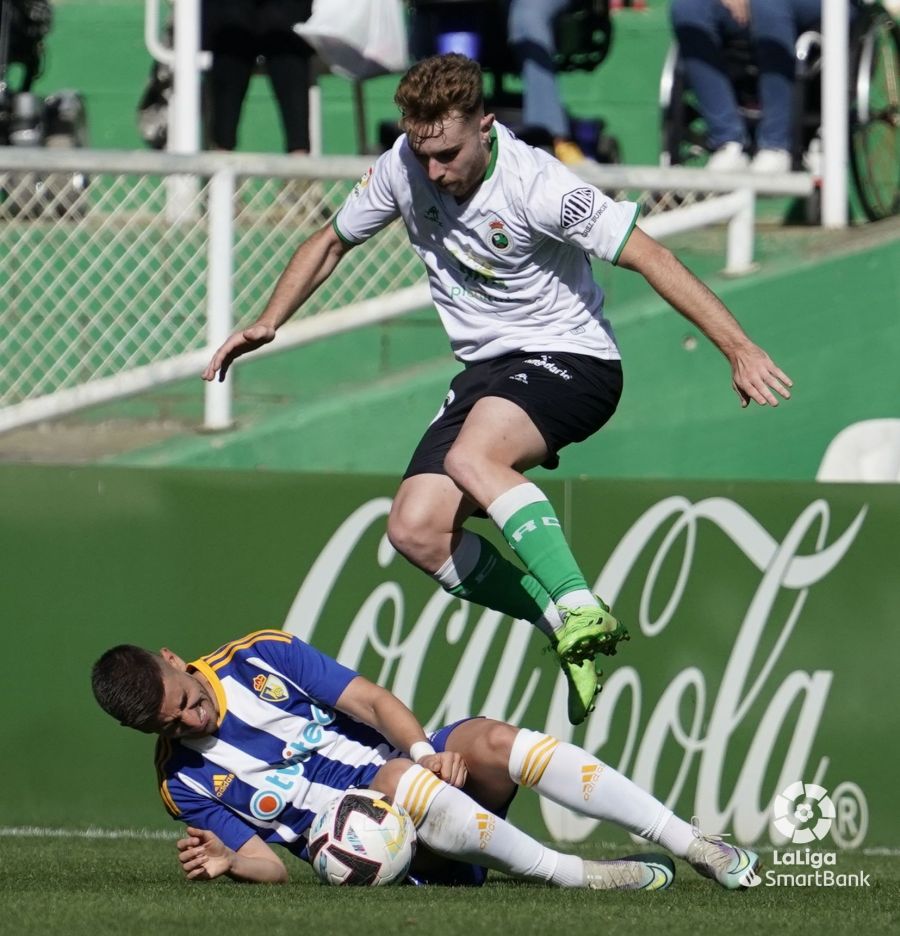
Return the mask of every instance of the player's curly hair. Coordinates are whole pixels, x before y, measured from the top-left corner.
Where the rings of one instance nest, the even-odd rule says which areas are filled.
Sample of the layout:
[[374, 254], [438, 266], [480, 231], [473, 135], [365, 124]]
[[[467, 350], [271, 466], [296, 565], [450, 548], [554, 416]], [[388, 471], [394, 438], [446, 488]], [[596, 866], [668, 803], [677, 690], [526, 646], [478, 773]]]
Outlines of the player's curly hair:
[[159, 714], [164, 698], [163, 673], [160, 665], [162, 659], [159, 655], [130, 644], [122, 644], [109, 649], [95, 663], [92, 670], [92, 690], [97, 701], [102, 708], [124, 726], [147, 732], [151, 730]]
[[442, 122], [453, 112], [470, 118], [484, 110], [482, 71], [478, 63], [456, 52], [425, 58], [411, 67], [400, 81], [394, 100], [401, 113], [401, 126], [405, 132], [414, 126], [423, 139], [436, 135]]

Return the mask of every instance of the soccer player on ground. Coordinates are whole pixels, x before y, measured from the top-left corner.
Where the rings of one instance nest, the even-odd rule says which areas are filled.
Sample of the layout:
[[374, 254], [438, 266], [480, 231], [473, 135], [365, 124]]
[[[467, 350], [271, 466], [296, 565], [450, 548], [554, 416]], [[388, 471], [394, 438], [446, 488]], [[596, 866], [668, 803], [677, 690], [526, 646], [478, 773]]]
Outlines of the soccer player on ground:
[[642, 789], [583, 750], [548, 735], [483, 718], [466, 719], [440, 729], [429, 738], [410, 710], [397, 697], [284, 631], [263, 630], [239, 639], [188, 665], [167, 648], [157, 655], [128, 644], [109, 649], [93, 666], [92, 687], [100, 706], [124, 725], [158, 735], [156, 762], [162, 800], [174, 819], [188, 823], [187, 837], [177, 842], [182, 869], [189, 879], [212, 879], [224, 874], [248, 882], [284, 882], [288, 871], [270, 844], [279, 844], [305, 858], [305, 835], [317, 812], [342, 791], [354, 787], [375, 789], [408, 810], [424, 847], [411, 873], [433, 883], [481, 884], [486, 867], [534, 881], [604, 890], [668, 888], [675, 868], [667, 856], [650, 854], [621, 860], [595, 861], [557, 852], [538, 843], [503, 819], [519, 785], [529, 786], [548, 799], [598, 819], [610, 820], [688, 860], [697, 870], [730, 890], [744, 886], [758, 864], [757, 854], [702, 835]]
[[[638, 205], [613, 201], [547, 154], [524, 144], [484, 110], [480, 66], [463, 56], [452, 54], [419, 61], [402, 78], [395, 97], [405, 133], [360, 181], [333, 221], [299, 246], [257, 322], [227, 338], [204, 371], [204, 380], [222, 379], [234, 359], [275, 339], [276, 331], [332, 273], [345, 253], [401, 217], [416, 252], [425, 264], [434, 301], [456, 357], [465, 365], [414, 453], [395, 498], [388, 522], [389, 538], [397, 550], [453, 594], [533, 624], [542, 630], [555, 648], [569, 684], [569, 718], [576, 725], [592, 710], [599, 683], [593, 660], [597, 652], [612, 654], [628, 633], [588, 585], [571, 552], [556, 515], [542, 491], [521, 473], [536, 466], [557, 467], [561, 448], [595, 434], [615, 412], [623, 385], [620, 354], [603, 309], [604, 295], [592, 276], [589, 255], [638, 271], [662, 297], [706, 334], [728, 359], [740, 404], [778, 405], [774, 391], [789, 399], [790, 378], [747, 336], [722, 302], [666, 249], [636, 227]], [[525, 569], [501, 556], [487, 540], [463, 527], [465, 520], [481, 509], [493, 520]]]

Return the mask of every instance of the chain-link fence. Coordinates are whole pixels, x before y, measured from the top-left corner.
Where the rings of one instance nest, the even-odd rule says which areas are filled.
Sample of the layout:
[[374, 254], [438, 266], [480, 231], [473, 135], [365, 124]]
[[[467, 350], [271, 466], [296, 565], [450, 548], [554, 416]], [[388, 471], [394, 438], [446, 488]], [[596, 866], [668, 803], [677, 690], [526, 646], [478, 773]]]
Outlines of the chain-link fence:
[[[0, 161], [0, 430], [197, 372], [199, 358], [208, 344], [212, 279], [227, 276], [231, 308], [220, 310], [228, 329], [254, 319], [297, 245], [331, 217], [370, 162], [367, 158], [299, 159], [204, 154], [190, 157], [161, 154], [6, 149]], [[427, 304], [427, 293], [408, 289], [424, 280], [424, 272], [399, 223], [382, 232], [368, 249], [347, 253], [339, 276], [331, 277], [294, 317], [301, 322], [381, 297], [391, 297], [360, 322], [380, 320]], [[648, 218], [703, 200], [710, 192], [734, 190], [740, 179], [717, 179], [702, 171], [595, 167], [587, 169], [584, 177], [617, 196], [640, 201]], [[230, 228], [223, 260], [214, 272], [209, 232], [226, 223]], [[210, 179], [228, 174], [230, 204], [212, 206]], [[796, 194], [808, 189], [809, 179], [800, 176], [781, 187]], [[694, 226], [724, 219], [706, 212]]]
[[[0, 404], [7, 406], [201, 348], [205, 345], [208, 259], [208, 182], [201, 178], [172, 212], [172, 187], [163, 175], [105, 172], [90, 174], [10, 172], [1, 175], [0, 274], [3, 297], [0, 309]], [[254, 316], [299, 242], [326, 221], [348, 193], [352, 180], [242, 177], [235, 186], [232, 285], [237, 323]], [[350, 252], [342, 265], [342, 276], [331, 278], [301, 311], [305, 317], [408, 286], [421, 277], [420, 266], [399, 226], [394, 226], [378, 239], [378, 250]]]

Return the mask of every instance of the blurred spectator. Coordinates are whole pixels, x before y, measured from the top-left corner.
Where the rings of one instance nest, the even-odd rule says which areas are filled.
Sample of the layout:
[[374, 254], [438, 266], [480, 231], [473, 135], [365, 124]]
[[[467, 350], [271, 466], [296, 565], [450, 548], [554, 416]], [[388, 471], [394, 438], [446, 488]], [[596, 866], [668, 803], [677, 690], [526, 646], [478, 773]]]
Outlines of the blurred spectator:
[[310, 147], [308, 96], [312, 50], [292, 29], [295, 23], [307, 20], [311, 12], [312, 0], [203, 0], [203, 48], [209, 50], [213, 57], [208, 82], [210, 112], [209, 117], [210, 147], [222, 150], [234, 150], [237, 144], [237, 129], [244, 99], [259, 56], [264, 56], [267, 73], [279, 107], [285, 138], [285, 151], [293, 153], [307, 153]]
[[0, 6], [0, 67], [0, 84], [8, 81], [7, 69], [10, 64], [17, 63], [25, 67], [18, 90], [29, 91], [32, 83], [40, 75], [43, 52], [43, 40], [52, 26], [53, 10], [48, 0], [5, 0]]
[[[791, 165], [793, 84], [795, 72], [795, 43], [799, 33], [820, 27], [821, 0], [672, 0], [671, 18], [685, 68], [688, 83], [696, 95], [699, 108], [707, 124], [709, 145], [713, 152], [707, 164], [710, 169], [729, 171], [747, 168], [763, 174], [790, 171]], [[760, 119], [756, 133], [756, 153], [751, 163], [745, 152], [750, 143], [748, 130], [741, 116], [732, 83], [727, 72], [724, 49], [727, 40], [736, 36], [749, 37], [759, 72]]]
[[519, 64], [523, 83], [523, 122], [526, 126], [544, 128], [552, 138], [555, 157], [569, 165], [584, 161], [586, 157], [578, 145], [570, 138], [569, 121], [560, 97], [553, 58], [556, 51], [553, 23], [556, 17], [572, 6], [572, 0], [510, 0], [508, 15], [508, 40]]

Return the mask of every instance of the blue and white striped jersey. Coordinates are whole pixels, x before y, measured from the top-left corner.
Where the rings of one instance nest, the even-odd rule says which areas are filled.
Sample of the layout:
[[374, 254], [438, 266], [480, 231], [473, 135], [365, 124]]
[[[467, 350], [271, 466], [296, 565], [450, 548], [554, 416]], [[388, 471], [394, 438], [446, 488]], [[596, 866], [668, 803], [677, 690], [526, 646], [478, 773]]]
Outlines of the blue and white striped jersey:
[[266, 629], [241, 638], [190, 664], [190, 668], [204, 675], [214, 690], [220, 711], [217, 731], [203, 738], [158, 739], [156, 760], [162, 799], [174, 819], [215, 832], [226, 845], [236, 850], [255, 834], [270, 843], [284, 845], [299, 855], [305, 849], [304, 833], [318, 811], [338, 793], [352, 786], [366, 787], [384, 761], [398, 754], [381, 734], [332, 708], [356, 673], [288, 633]]

